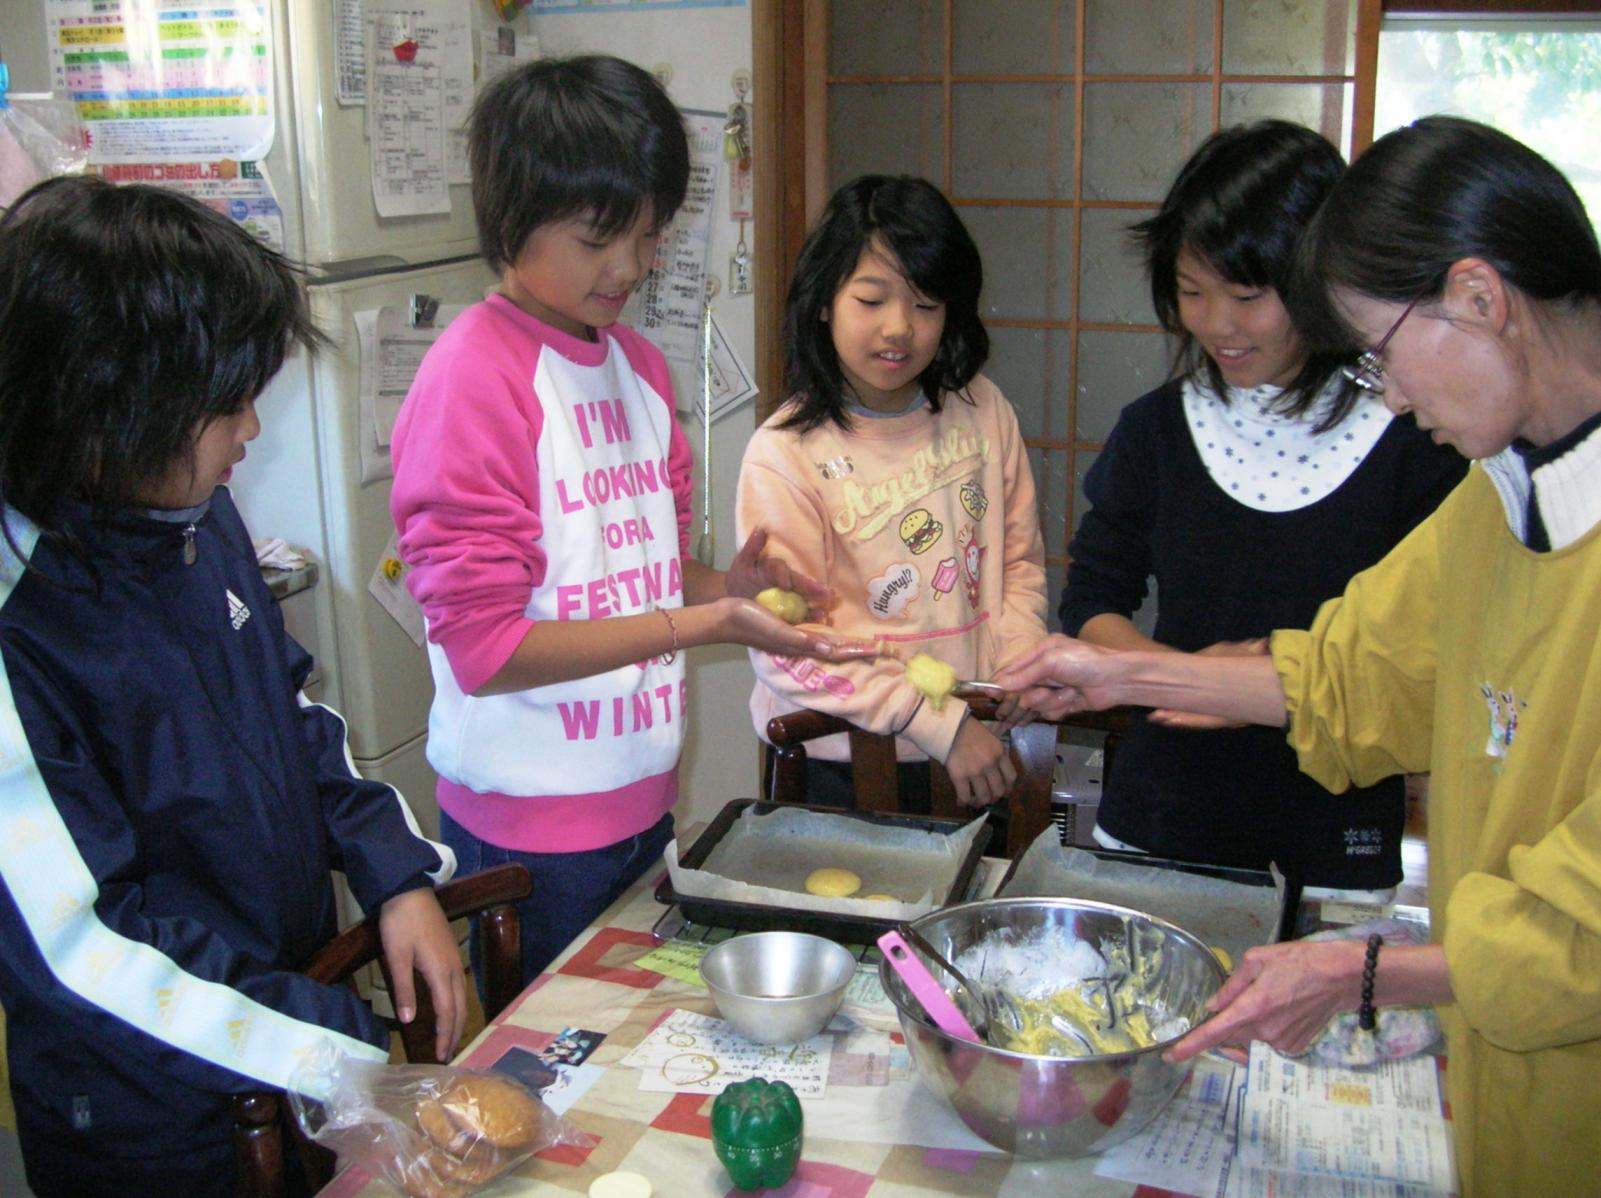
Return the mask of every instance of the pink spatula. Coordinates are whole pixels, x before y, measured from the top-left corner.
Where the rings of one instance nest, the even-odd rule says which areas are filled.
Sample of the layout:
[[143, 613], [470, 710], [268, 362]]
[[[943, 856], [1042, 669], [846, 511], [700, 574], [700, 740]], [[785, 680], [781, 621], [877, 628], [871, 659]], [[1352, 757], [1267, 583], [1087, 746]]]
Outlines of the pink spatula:
[[950, 1035], [976, 1043], [984, 1042], [954, 1002], [897, 930], [893, 929], [882, 934], [877, 941], [880, 950], [938, 1027]]

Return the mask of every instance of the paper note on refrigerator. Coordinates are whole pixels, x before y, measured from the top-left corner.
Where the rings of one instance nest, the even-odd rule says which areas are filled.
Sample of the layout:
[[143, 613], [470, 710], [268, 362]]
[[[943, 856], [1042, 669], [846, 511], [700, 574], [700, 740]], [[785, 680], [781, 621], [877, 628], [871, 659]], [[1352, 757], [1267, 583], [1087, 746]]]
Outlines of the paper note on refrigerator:
[[478, 35], [478, 87], [485, 88], [501, 75], [540, 58], [539, 39], [533, 34], [519, 34], [511, 28], [501, 26], [491, 30], [479, 30]]
[[264, 244], [281, 253], [286, 250], [285, 227], [282, 209], [259, 162], [223, 160], [214, 162], [108, 164], [98, 169], [101, 176], [118, 183], [151, 183], [184, 193], [234, 221]]
[[468, 52], [467, 27], [459, 4], [449, 0], [366, 0], [367, 110], [373, 197], [378, 215], [388, 217], [449, 212], [447, 93], [455, 96], [460, 109], [458, 57]]
[[137, 0], [44, 0], [52, 94], [73, 100], [93, 132], [89, 159], [96, 164], [156, 161], [258, 160], [267, 154], [274, 140], [274, 42], [271, 25], [276, 5], [240, 4], [235, 0], [191, 0], [181, 6]]
[[757, 395], [759, 390], [745, 365], [727, 338], [714, 316], [712, 320], [712, 335], [711, 370], [708, 384], [695, 387], [691, 393], [695, 412], [700, 416], [709, 392], [711, 418], [714, 422], [740, 407], [743, 403]]
[[366, 100], [366, 69], [362, 6], [362, 0], [334, 0], [334, 63], [337, 102], [342, 106], [364, 104]]
[[625, 306], [621, 319], [659, 347], [671, 366], [679, 411], [690, 411], [701, 392], [699, 364], [702, 360], [701, 323], [705, 300], [708, 257], [711, 241], [711, 219], [723, 163], [723, 113], [683, 110], [690, 145], [690, 174], [685, 200], [659, 240], [653, 270]]
[[359, 444], [363, 484], [393, 476], [389, 449], [395, 422], [424, 355], [447, 325], [469, 305], [461, 304], [441, 304], [434, 308], [430, 320], [413, 319], [413, 310], [394, 307], [359, 311], [353, 314], [360, 358], [360, 417]]
[[404, 581], [408, 568], [400, 557], [398, 549], [398, 533], [392, 532], [368, 583], [368, 591], [401, 627], [419, 648], [424, 647], [425, 625], [422, 611], [405, 586]]

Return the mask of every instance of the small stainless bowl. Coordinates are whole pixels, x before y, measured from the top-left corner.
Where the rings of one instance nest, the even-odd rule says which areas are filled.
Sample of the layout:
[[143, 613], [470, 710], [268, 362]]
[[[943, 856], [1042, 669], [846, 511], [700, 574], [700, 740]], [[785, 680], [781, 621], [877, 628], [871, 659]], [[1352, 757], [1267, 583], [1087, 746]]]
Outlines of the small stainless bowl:
[[795, 1043], [820, 1033], [838, 1010], [856, 966], [856, 959], [842, 946], [823, 937], [799, 932], [775, 931], [739, 935], [715, 945], [702, 959], [699, 970], [723, 1018], [748, 1039], [763, 1044]]
[[[988, 1142], [1023, 1157], [1048, 1158], [1098, 1153], [1128, 1138], [1153, 1119], [1181, 1085], [1190, 1065], [1165, 1063], [1160, 1054], [1178, 1035], [1140, 1050], [1081, 1057], [1036, 1056], [963, 1040], [938, 1029], [886, 960], [879, 973], [883, 988], [896, 1008], [911, 1056], [922, 1081], [947, 1101], [968, 1127]], [[1010, 898], [973, 902], [935, 911], [911, 923], [940, 952], [955, 962], [979, 946], [992, 950], [1045, 937], [1065, 948], [1080, 940], [1099, 950], [1109, 940], [1147, 961], [1148, 984], [1139, 1000], [1195, 1025], [1207, 1018], [1205, 1003], [1226, 979], [1221, 965], [1205, 945], [1184, 930], [1150, 915], [1114, 905], [1074, 899]], [[998, 980], [979, 969], [974, 980], [993, 984]]]

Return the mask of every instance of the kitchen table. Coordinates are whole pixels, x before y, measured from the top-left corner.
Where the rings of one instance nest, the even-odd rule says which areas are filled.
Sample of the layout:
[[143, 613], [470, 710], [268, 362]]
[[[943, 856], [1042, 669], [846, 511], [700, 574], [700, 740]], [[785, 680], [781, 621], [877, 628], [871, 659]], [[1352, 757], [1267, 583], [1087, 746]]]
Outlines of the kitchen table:
[[[512, 1049], [547, 1050], [565, 1029], [580, 1029], [605, 1035], [584, 1063], [590, 1083], [566, 1114], [598, 1140], [590, 1150], [559, 1148], [537, 1156], [482, 1192], [494, 1198], [586, 1194], [591, 1180], [614, 1169], [633, 1170], [651, 1179], [659, 1198], [721, 1198], [739, 1194], [713, 1152], [708, 1119], [714, 1093], [679, 1094], [641, 1089], [642, 1071], [619, 1063], [659, 1021], [675, 1009], [715, 1016], [715, 1005], [704, 987], [638, 965], [658, 945], [651, 932], [666, 909], [653, 899], [658, 870], [636, 885], [595, 921], [528, 989], [457, 1057], [457, 1064], [487, 1068]], [[981, 1146], [942, 1102], [918, 1082], [904, 1054], [858, 1054], [837, 1039], [825, 1098], [804, 1101], [806, 1124], [802, 1160], [793, 1179], [781, 1190], [756, 1192], [789, 1198], [910, 1198], [914, 1195], [959, 1195], [969, 1198], [1152, 1197], [1166, 1192], [1096, 1177], [1094, 1157], [1052, 1162], [1025, 1161]], [[352, 1167], [322, 1190], [323, 1198], [392, 1198], [394, 1191]], [[849, 1120], [830, 1119], [830, 1109], [852, 1111]]]

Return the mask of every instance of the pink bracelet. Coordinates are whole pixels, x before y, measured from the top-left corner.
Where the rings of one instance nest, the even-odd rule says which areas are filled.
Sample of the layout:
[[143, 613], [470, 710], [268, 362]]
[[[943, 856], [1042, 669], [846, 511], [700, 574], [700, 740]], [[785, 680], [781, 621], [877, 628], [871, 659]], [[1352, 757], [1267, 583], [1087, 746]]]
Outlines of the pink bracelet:
[[667, 621], [671, 635], [671, 645], [670, 654], [676, 655], [680, 649], [679, 634], [675, 621], [667, 609], [658, 609]]

